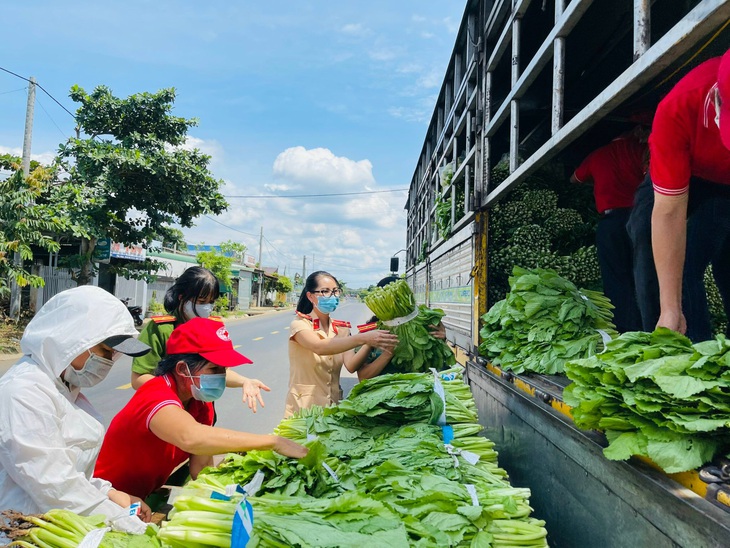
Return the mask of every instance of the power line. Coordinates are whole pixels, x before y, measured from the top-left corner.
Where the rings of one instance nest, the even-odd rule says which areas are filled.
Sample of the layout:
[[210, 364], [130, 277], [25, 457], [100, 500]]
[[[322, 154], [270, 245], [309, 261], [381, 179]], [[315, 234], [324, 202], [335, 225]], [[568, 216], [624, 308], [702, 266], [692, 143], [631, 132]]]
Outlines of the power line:
[[26, 90], [25, 86], [24, 88], [20, 88], [12, 90], [1, 92], [0, 91], [0, 95], [3, 95], [17, 92]]
[[[36, 81], [36, 86], [38, 87], [59, 106], [71, 116], [76, 121], [76, 116], [63, 105], [40, 84]], [[0, 67], [0, 71], [1, 70], [14, 76], [30, 83], [29, 79], [18, 74], [3, 67]]]
[[398, 189], [390, 189], [370, 191], [366, 191], [342, 193], [307, 194], [291, 195], [224, 195], [225, 198], [236, 198], [259, 199], [280, 199], [299, 198], [322, 197], [333, 197], [357, 195], [377, 194], [382, 193], [401, 192], [408, 191], [408, 188], [400, 188]]
[[250, 236], [257, 237], [257, 235], [251, 233], [245, 232], [225, 224], [207, 215], [204, 215], [206, 218], [224, 227], [239, 233]]
[[288, 260], [293, 260], [295, 261], [298, 260], [282, 252], [275, 247], [272, 242], [270, 242], [264, 235], [264, 240], [279, 254]]
[[41, 108], [51, 121], [53, 124], [65, 138], [69, 138], [68, 137], [65, 132], [61, 129], [50, 114], [45, 108], [42, 104], [39, 98], [35, 97], [38, 103]]

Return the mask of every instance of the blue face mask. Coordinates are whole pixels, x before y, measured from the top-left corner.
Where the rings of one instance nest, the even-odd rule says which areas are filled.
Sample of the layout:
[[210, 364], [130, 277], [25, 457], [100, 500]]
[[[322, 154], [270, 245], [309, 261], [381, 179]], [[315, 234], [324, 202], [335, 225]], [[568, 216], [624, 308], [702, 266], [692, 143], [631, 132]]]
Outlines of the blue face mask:
[[[226, 374], [205, 374], [197, 376], [193, 376], [189, 374], [189, 378], [199, 378], [199, 387], [193, 382], [191, 389], [192, 397], [198, 401], [211, 402], [218, 400], [222, 395], [225, 389]], [[188, 367], [188, 372], [190, 372]]]
[[333, 295], [328, 297], [318, 296], [317, 301], [317, 307], [319, 311], [325, 314], [329, 314], [335, 311], [339, 303], [339, 298]]

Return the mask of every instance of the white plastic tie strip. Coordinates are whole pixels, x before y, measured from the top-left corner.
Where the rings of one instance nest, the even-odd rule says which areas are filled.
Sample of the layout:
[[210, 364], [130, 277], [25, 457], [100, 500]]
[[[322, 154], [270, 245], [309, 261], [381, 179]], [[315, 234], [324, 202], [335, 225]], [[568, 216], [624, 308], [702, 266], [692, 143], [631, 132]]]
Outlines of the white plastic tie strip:
[[456, 461], [455, 467], [458, 467], [458, 460], [456, 460], [456, 456], [460, 456], [467, 462], [472, 465], [475, 465], [480, 459], [479, 455], [469, 451], [457, 448], [450, 444], [445, 444], [445, 447], [448, 453], [454, 457]]
[[465, 487], [467, 491], [471, 498], [473, 507], [474, 506], [480, 506], [475, 486], [472, 484], [465, 484]]
[[601, 353], [605, 352], [607, 348], [607, 344], [612, 340], [611, 336], [605, 331], [601, 329], [596, 329], [596, 330], [600, 335], [602, 339], [603, 345], [603, 350], [599, 353]]
[[111, 528], [107, 527], [105, 528], [95, 529], [86, 534], [80, 543], [79, 542], [78, 548], [98, 548], [104, 536], [107, 532], [111, 531]]
[[243, 490], [247, 496], [255, 496], [262, 486], [265, 476], [264, 472], [259, 469], [255, 474], [249, 483], [243, 486]]
[[339, 483], [340, 481], [339, 477], [338, 476], [334, 471], [326, 462], [322, 462], [322, 465], [325, 469], [335, 481]]
[[434, 390], [440, 397], [443, 403], [443, 409], [437, 423], [438, 425], [442, 426], [446, 424], [446, 402], [444, 389], [440, 379], [439, 375], [435, 369], [431, 368], [434, 378]]
[[383, 320], [382, 323], [389, 327], [395, 327], [406, 323], [410, 321], [418, 316], [418, 308], [415, 308], [411, 313], [403, 317], [395, 318], [391, 320]]
[[590, 299], [585, 295], [583, 293], [579, 292], [580, 295], [582, 299], [586, 301], [590, 301]]

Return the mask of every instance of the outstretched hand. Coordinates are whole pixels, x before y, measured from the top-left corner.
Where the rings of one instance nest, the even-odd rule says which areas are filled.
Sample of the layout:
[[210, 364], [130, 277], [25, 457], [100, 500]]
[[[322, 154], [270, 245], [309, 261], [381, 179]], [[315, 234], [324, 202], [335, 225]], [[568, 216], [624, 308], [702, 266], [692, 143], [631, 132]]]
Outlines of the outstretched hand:
[[262, 390], [269, 392], [270, 388], [258, 379], [253, 379], [245, 378], [242, 388], [242, 402], [250, 408], [254, 414], [257, 412], [257, 404], [261, 404], [261, 407], [265, 407], [261, 392]]

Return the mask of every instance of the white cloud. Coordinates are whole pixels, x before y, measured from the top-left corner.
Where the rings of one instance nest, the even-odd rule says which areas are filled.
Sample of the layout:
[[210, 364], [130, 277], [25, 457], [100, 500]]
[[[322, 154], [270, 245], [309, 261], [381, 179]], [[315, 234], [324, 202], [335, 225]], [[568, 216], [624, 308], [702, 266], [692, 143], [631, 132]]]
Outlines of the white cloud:
[[454, 34], [459, 30], [459, 22], [454, 20], [452, 17], [447, 17], [443, 19], [443, 23], [449, 33]]
[[[405, 246], [406, 215], [403, 208], [406, 198], [405, 191], [347, 196], [266, 199], [262, 198], [229, 199], [229, 209], [215, 220], [239, 232], [235, 232], [205, 218], [199, 219], [200, 226], [186, 231], [190, 243], [216, 243], [230, 239], [244, 243], [252, 254], [258, 255], [258, 238], [260, 227], [264, 229], [263, 263], [267, 266], [278, 266], [281, 273], [286, 265], [288, 276], [301, 271], [303, 255], [307, 254], [307, 272], [314, 268], [328, 270], [354, 288], [374, 284], [387, 273], [388, 259], [395, 251]], [[294, 194], [338, 193], [374, 190], [382, 190], [374, 180], [371, 163], [367, 160], [357, 161], [337, 156], [326, 148], [307, 149], [293, 146], [279, 154], [274, 163], [274, 174], [284, 180], [277, 182], [268, 181], [254, 185], [225, 180], [222, 192], [227, 195], [254, 195], [271, 193]]]
[[396, 51], [392, 49], [384, 47], [379, 47], [369, 51], [368, 54], [370, 58], [376, 61], [388, 61], [393, 60], [396, 56]]
[[409, 102], [408, 106], [393, 106], [388, 109], [388, 113], [393, 117], [403, 119], [410, 122], [415, 122], [422, 123], [428, 121], [432, 115], [437, 98], [437, 94], [431, 94]]
[[420, 36], [425, 39], [431, 39], [435, 37], [435, 34], [431, 32], [426, 31], [422, 31], [424, 32], [421, 32]]
[[190, 136], [187, 136], [184, 144], [180, 148], [187, 150], [199, 149], [203, 153], [212, 157], [213, 160], [219, 162], [223, 160], [224, 149], [221, 144], [214, 140], [206, 140]]
[[397, 72], [401, 74], [407, 74], [420, 73], [422, 70], [422, 66], [418, 64], [414, 63], [409, 63], [404, 65], [403, 65], [397, 69]]
[[359, 23], [351, 23], [343, 26], [340, 30], [340, 33], [352, 36], [361, 37], [366, 36], [370, 34], [370, 30], [366, 27]]
[[[53, 162], [56, 157], [56, 153], [51, 151], [45, 151], [47, 152], [35, 153], [31, 153], [31, 160], [35, 160], [44, 165], [49, 165]], [[0, 154], [8, 154], [19, 157], [22, 157], [22, 148], [18, 147], [7, 147], [0, 145]]]
[[411, 21], [418, 23], [422, 23], [426, 21], [426, 17], [419, 15], [414, 14], [411, 19], [413, 20]]
[[268, 183], [263, 186], [267, 189], [272, 192], [285, 192], [301, 188], [301, 187], [293, 185], [285, 184], [272, 184]]
[[373, 184], [372, 164], [368, 159], [355, 161], [348, 158], [335, 156], [329, 149], [324, 148], [306, 149], [300, 146], [287, 149], [278, 155], [274, 162], [273, 171], [275, 176], [291, 181], [307, 182], [325, 188], [341, 189]]
[[428, 89], [439, 87], [443, 81], [443, 73], [435, 69], [431, 69], [430, 71], [426, 73], [421, 75], [418, 79], [416, 83], [418, 87]]

